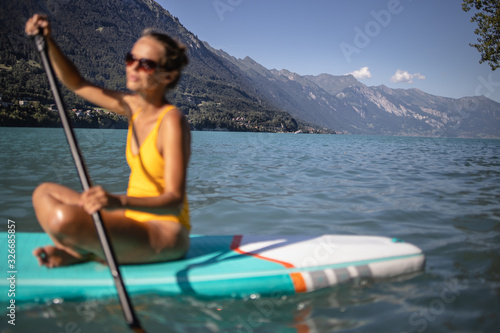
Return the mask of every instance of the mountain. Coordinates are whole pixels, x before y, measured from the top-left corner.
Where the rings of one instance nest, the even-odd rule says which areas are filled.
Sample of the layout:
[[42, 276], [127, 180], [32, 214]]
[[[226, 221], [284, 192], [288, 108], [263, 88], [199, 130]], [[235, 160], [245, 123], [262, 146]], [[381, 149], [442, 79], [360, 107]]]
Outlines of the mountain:
[[221, 50], [211, 50], [223, 57], [245, 72], [260, 93], [296, 118], [327, 127], [341, 133], [381, 135], [462, 137], [500, 138], [500, 104], [483, 96], [467, 97], [456, 99], [435, 96], [416, 89], [391, 89], [383, 85], [371, 87], [362, 84], [351, 75], [337, 76], [326, 74], [304, 76], [285, 70], [268, 70], [250, 58], [238, 59]]
[[364, 120], [363, 126], [354, 130], [362, 133], [373, 134], [376, 130], [377, 134], [400, 135], [460, 137], [473, 137], [496, 138], [500, 137], [500, 104], [493, 101], [483, 96], [467, 97], [456, 99], [434, 96], [417, 89], [391, 89], [385, 86], [367, 87], [363, 85], [348, 87], [335, 96], [340, 99], [356, 110], [358, 117]]
[[[192, 127], [196, 129], [208, 129], [221, 128], [231, 130], [258, 131], [295, 131], [306, 126], [298, 124], [294, 118], [257, 94], [242, 72], [207, 49], [195, 35], [185, 29], [179, 21], [153, 0], [19, 0], [15, 1], [1, 1], [0, 6], [0, 21], [3, 27], [0, 36], [2, 47], [0, 52], [0, 94], [4, 102], [14, 103], [27, 97], [48, 104], [51, 95], [33, 44], [24, 34], [25, 21], [34, 13], [44, 13], [49, 15], [53, 28], [54, 38], [77, 66], [83, 75], [93, 82], [114, 89], [125, 90], [125, 81], [123, 57], [139, 37], [144, 29], [150, 27], [163, 30], [189, 47], [190, 64], [186, 69], [177, 89], [170, 93], [169, 97], [187, 116]], [[84, 107], [86, 102], [65, 91], [66, 104], [71, 107]]]
[[[170, 100], [182, 109], [194, 129], [223, 129], [241, 131], [293, 132], [299, 129], [305, 131], [359, 134], [422, 136], [500, 138], [500, 104], [481, 96], [456, 99], [434, 96], [416, 89], [391, 89], [385, 86], [368, 87], [350, 75], [336, 76], [327, 74], [302, 76], [287, 70], [267, 69], [249, 57], [238, 59], [201, 41], [166, 10], [152, 0], [20, 0], [0, 2], [0, 21], [4, 27], [0, 33], [0, 95], [2, 102], [15, 103], [18, 99], [30, 98], [42, 104], [50, 103], [50, 92], [36, 52], [31, 41], [23, 35], [24, 25], [29, 16], [38, 11], [50, 15], [56, 40], [85, 76], [95, 83], [115, 89], [125, 89], [123, 57], [146, 27], [153, 27], [165, 31], [188, 46], [190, 62], [177, 89], [169, 95]], [[84, 107], [86, 102], [65, 91], [65, 99], [70, 107]], [[17, 110], [8, 112], [0, 111], [0, 127], [3, 119], [17, 117], [17, 122], [22, 120]], [[36, 113], [32, 118], [42, 119], [44, 115]]]

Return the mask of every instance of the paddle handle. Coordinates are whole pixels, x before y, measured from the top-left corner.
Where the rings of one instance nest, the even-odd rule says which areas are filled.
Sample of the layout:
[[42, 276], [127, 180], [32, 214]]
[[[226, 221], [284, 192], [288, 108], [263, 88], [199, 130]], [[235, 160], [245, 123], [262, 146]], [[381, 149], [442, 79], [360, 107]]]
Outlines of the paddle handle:
[[[72, 127], [67, 114], [66, 108], [60, 94], [59, 86], [56, 81], [53, 69], [49, 59], [46, 41], [42, 34], [39, 34], [34, 37], [36, 47], [41, 57], [49, 82], [61, 120], [70, 148], [79, 176], [84, 191], [88, 190], [91, 186], [90, 178], [86, 168]], [[99, 239], [107, 262], [114, 280], [126, 321], [130, 328], [137, 332], [144, 332], [135, 314], [128, 294], [125, 287], [117, 262], [116, 257], [107, 232], [102, 221], [102, 217], [99, 211], [92, 215]]]

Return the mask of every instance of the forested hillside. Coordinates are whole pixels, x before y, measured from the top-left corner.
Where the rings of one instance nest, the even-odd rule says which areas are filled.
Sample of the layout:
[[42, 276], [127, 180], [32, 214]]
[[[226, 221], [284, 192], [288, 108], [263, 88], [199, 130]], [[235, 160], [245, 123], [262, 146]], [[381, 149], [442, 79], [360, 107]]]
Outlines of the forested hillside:
[[[4, 27], [0, 33], [0, 41], [3, 46], [0, 50], [0, 93], [3, 105], [0, 115], [0, 125], [20, 125], [28, 114], [33, 115], [28, 121], [29, 125], [52, 125], [58, 118], [41, 106], [52, 103], [46, 78], [31, 40], [24, 35], [24, 23], [34, 13], [44, 13], [49, 15], [52, 23], [54, 37], [64, 51], [78, 67], [83, 75], [93, 82], [114, 89], [125, 90], [125, 82], [123, 57], [146, 27], [151, 27], [165, 31], [189, 47], [190, 63], [177, 89], [170, 93], [169, 99], [184, 111], [193, 129], [223, 129], [241, 131], [255, 131], [292, 132], [307, 127], [300, 124], [291, 116], [260, 96], [239, 69], [210, 51], [190, 32], [183, 27], [178, 20], [152, 0], [20, 0], [16, 1], [1, 1], [0, 6], [0, 21]], [[68, 108], [87, 109], [93, 107], [71, 93], [63, 90]], [[29, 109], [23, 109], [19, 104], [19, 100], [28, 100]], [[92, 122], [85, 121], [84, 126], [92, 126]]]

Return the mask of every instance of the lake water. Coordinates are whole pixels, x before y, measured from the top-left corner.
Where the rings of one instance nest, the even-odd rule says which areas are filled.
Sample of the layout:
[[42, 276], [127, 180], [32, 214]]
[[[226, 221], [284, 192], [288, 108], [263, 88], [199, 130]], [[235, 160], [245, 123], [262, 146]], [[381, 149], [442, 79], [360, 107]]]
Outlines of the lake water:
[[[419, 275], [399, 280], [378, 281], [360, 285], [345, 285], [308, 294], [276, 298], [256, 297], [252, 299], [202, 299], [191, 296], [163, 297], [152, 295], [134, 296], [133, 300], [141, 321], [148, 332], [485, 332], [500, 332], [500, 140], [360, 136], [193, 132], [193, 153], [189, 171], [189, 189], [193, 234], [353, 234], [397, 237], [421, 247], [427, 256], [426, 270]], [[46, 181], [58, 182], [79, 190], [79, 182], [62, 129], [0, 128], [0, 205], [1, 229], [5, 230], [7, 219], [16, 220], [17, 231], [40, 231], [31, 206], [30, 195], [37, 184]], [[4, 309], [0, 324], [0, 332], [128, 332], [117, 300], [90, 299], [83, 302], [71, 302], [58, 299], [44, 304], [29, 304], [18, 309], [15, 327], [8, 325]], [[124, 156], [126, 130], [85, 129], [76, 131], [93, 182], [113, 192], [125, 192], [129, 173]]]

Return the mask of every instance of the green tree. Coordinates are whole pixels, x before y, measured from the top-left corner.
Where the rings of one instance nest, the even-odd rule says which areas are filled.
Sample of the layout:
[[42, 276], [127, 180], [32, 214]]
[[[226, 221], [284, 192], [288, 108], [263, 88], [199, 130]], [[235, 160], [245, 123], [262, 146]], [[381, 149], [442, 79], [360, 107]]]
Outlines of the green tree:
[[480, 63], [487, 61], [492, 69], [494, 70], [500, 67], [500, 1], [496, 0], [463, 0], [462, 8], [466, 13], [474, 7], [478, 12], [473, 15], [470, 22], [477, 22], [478, 26], [474, 33], [479, 36], [477, 44], [469, 44], [476, 48], [481, 54], [481, 58]]

